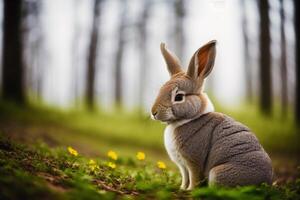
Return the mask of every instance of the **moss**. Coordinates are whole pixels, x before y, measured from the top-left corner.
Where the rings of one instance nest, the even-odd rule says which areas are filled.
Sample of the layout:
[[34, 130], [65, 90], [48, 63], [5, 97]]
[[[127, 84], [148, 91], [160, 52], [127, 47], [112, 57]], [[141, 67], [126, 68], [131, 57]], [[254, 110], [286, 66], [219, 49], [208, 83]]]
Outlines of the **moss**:
[[89, 158], [80, 155], [75, 157], [69, 154], [67, 150], [59, 149], [51, 149], [45, 145], [30, 147], [14, 143], [2, 136], [0, 138], [0, 177], [1, 199], [98, 199], [112, 199], [124, 197], [129, 198], [163, 199], [178, 198], [183, 199], [192, 197], [196, 198], [217, 199], [300, 199], [300, 180], [280, 187], [276, 187], [263, 185], [259, 187], [246, 187], [228, 188], [206, 187], [197, 188], [190, 193], [178, 190], [180, 176], [170, 170], [161, 170], [156, 167], [154, 163], [146, 161], [143, 164], [139, 161], [132, 159], [128, 164], [127, 162], [119, 163], [117, 169], [110, 169], [105, 164], [105, 160], [94, 159], [95, 163], [99, 164], [99, 168], [95, 171], [90, 171], [88, 162]]
[[[58, 109], [39, 106], [32, 106], [24, 108], [9, 104], [0, 102], [0, 126], [5, 128], [9, 125], [10, 131], [0, 134], [0, 199], [122, 199], [188, 199], [193, 198], [216, 199], [300, 199], [300, 180], [292, 181], [290, 183], [279, 186], [270, 186], [227, 188], [210, 188], [205, 185], [190, 192], [178, 190], [181, 178], [177, 171], [173, 170], [163, 149], [162, 136], [164, 125], [146, 119], [135, 113], [106, 113], [101, 111], [91, 114], [84, 111], [63, 111]], [[236, 111], [227, 111], [221, 108], [220, 109], [249, 126], [255, 132], [262, 143], [269, 151], [298, 154], [299, 150], [297, 130], [290, 117], [284, 121], [277, 117], [271, 118], [262, 117], [253, 107], [246, 106]], [[106, 157], [106, 152], [111, 149], [117, 151], [119, 159], [115, 161], [116, 169], [112, 169], [107, 166], [107, 162], [113, 161]], [[156, 160], [164, 160], [168, 166], [166, 170], [157, 169]], [[137, 151], [142, 151], [146, 153], [146, 160], [138, 161], [135, 157]], [[70, 155], [67, 150], [68, 145], [78, 150], [79, 156]], [[90, 158], [100, 167], [93, 171], [89, 166]], [[9, 134], [18, 140], [14, 141], [7, 139]], [[51, 149], [47, 144], [52, 145]]]

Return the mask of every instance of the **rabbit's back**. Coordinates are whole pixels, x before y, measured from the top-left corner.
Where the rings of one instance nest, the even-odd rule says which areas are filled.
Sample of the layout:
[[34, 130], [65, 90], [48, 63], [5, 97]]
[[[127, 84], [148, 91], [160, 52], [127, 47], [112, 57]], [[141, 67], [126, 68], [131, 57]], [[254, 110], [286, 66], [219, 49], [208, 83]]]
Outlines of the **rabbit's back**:
[[[248, 173], [252, 177], [258, 176], [260, 177], [254, 179], [259, 182], [270, 182], [272, 178], [272, 173], [271, 160], [260, 144], [255, 135], [244, 125], [221, 113], [212, 112], [198, 118], [189, 123], [177, 128], [176, 135], [177, 136], [181, 154], [191, 163], [196, 164], [201, 170], [204, 176], [208, 177], [211, 169], [226, 163], [232, 164], [244, 172]], [[252, 181], [249, 176], [246, 180], [251, 182], [246, 184], [257, 183]], [[228, 168], [233, 169], [231, 164]], [[242, 178], [241, 174], [240, 177], [239, 182]], [[230, 178], [230, 174], [226, 177]], [[244, 184], [241, 181], [240, 184]]]
[[[246, 164], [248, 157], [247, 155], [245, 159], [242, 159], [243, 155], [253, 152], [265, 152], [255, 135], [249, 130], [249, 128], [242, 124], [223, 114], [223, 119], [221, 123], [217, 125], [212, 134], [211, 147], [208, 158], [207, 168], [211, 168], [214, 166], [221, 164], [225, 162], [229, 162], [233, 161], [240, 162]], [[268, 157], [265, 159], [269, 159]]]
[[[271, 160], [268, 155], [263, 148], [256, 137], [249, 129], [249, 128], [242, 124], [225, 115], [224, 116], [224, 120], [222, 122], [215, 130], [212, 137], [212, 144], [210, 152], [207, 161], [207, 167], [205, 173], [208, 174], [211, 169], [217, 166], [223, 165], [225, 163], [230, 163], [231, 167], [228, 167], [232, 170], [236, 167], [236, 172], [238, 176], [235, 181], [228, 173], [227, 176], [232, 178], [225, 178], [224, 180], [230, 182], [224, 185], [235, 185], [237, 181], [241, 185], [258, 184], [264, 182], [271, 183], [273, 174], [272, 169]], [[247, 173], [243, 175], [244, 172]]]

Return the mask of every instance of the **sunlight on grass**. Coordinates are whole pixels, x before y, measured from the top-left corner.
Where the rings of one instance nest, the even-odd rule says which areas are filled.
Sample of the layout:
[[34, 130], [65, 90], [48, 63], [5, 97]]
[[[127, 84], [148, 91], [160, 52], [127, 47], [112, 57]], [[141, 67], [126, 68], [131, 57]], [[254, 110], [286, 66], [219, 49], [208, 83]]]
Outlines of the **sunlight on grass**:
[[[147, 115], [142, 116], [137, 113], [129, 113], [125, 112], [115, 113], [108, 113], [102, 112], [92, 113], [84, 111], [75, 110], [67, 111], [62, 111], [58, 109], [41, 106], [31, 106], [30, 108], [24, 109], [8, 104], [0, 103], [1, 111], [0, 115], [3, 119], [10, 118], [23, 122], [30, 123], [40, 126], [47, 126], [53, 129], [52, 137], [54, 137], [61, 141], [73, 142], [79, 140], [83, 145], [85, 142], [95, 149], [97, 146], [102, 149], [109, 150], [116, 147], [126, 155], [136, 151], [141, 148], [159, 156], [164, 151], [163, 140], [163, 132], [165, 125], [156, 121], [152, 121]], [[293, 123], [293, 120], [290, 114], [284, 119], [278, 116], [278, 111], [275, 112], [275, 117], [269, 118], [261, 115], [258, 111], [256, 107], [247, 105], [241, 106], [233, 110], [224, 108], [217, 105], [216, 111], [225, 113], [248, 126], [257, 136], [262, 144], [268, 151], [277, 152], [295, 153], [300, 151], [300, 136], [299, 132]]]
[[[178, 190], [181, 178], [177, 169], [167, 156], [163, 144], [163, 132], [165, 125], [150, 119], [137, 113], [121, 112], [117, 114], [101, 112], [91, 113], [80, 110], [63, 111], [58, 109], [35, 105], [25, 108], [18, 107], [12, 104], [0, 103], [0, 121], [3, 127], [9, 126], [11, 136], [33, 145], [31, 149], [21, 145], [12, 144], [1, 136], [0, 151], [0, 186], [9, 192], [1, 194], [7, 197], [17, 195], [30, 197], [38, 194], [42, 197], [46, 195], [56, 199], [68, 198], [86, 199], [92, 197], [106, 199], [115, 199], [118, 195], [130, 199], [141, 195], [146, 198], [157, 199], [168, 199], [172, 198], [183, 199], [195, 198], [216, 199], [223, 197], [229, 199], [263, 199], [272, 197], [274, 199], [298, 198], [297, 194], [299, 182], [282, 186], [241, 187], [232, 189], [224, 188], [212, 188], [204, 187], [198, 188], [190, 193]], [[217, 110], [225, 113], [250, 127], [268, 152], [274, 153], [297, 154], [299, 150], [298, 140], [299, 133], [294, 125], [291, 116], [284, 120], [278, 117], [268, 118], [261, 115], [253, 106], [242, 106], [237, 110], [228, 110], [217, 106]], [[18, 188], [28, 185], [34, 189], [28, 190], [20, 190], [16, 193], [11, 192], [15, 184]], [[44, 142], [58, 148], [50, 149]]]
[[[32, 148], [11, 142], [0, 133], [0, 175], [1, 199], [12, 199], [38, 197], [57, 199], [121, 199], [158, 199], [189, 199], [194, 198], [217, 199], [275, 199], [295, 199], [299, 198], [299, 180], [294, 184], [281, 187], [263, 185], [256, 187], [252, 186], [232, 188], [204, 187], [199, 187], [190, 192], [179, 190], [180, 176], [167, 168], [163, 161], [154, 162], [137, 159], [134, 154], [129, 157], [118, 156], [120, 157], [112, 163], [113, 158], [108, 157], [104, 158], [91, 158], [82, 156], [81, 152], [73, 148], [71, 152], [66, 148], [61, 148], [51, 149], [46, 145], [41, 143]], [[77, 151], [77, 156], [73, 155], [73, 151]]]

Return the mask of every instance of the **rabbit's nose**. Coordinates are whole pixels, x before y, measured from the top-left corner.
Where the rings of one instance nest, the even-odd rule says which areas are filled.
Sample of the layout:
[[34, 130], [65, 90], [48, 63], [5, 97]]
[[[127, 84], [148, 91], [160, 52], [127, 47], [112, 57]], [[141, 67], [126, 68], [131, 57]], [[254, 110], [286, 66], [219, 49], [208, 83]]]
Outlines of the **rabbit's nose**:
[[157, 102], [152, 106], [151, 111], [151, 118], [154, 120], [156, 120], [156, 118], [159, 113], [159, 105]]
[[155, 120], [156, 120], [156, 117], [154, 116], [156, 116], [158, 112], [156, 111], [152, 111], [151, 116], [152, 119]]
[[158, 106], [155, 104], [154, 104], [151, 109], [151, 113], [153, 117], [154, 116], [158, 113]]

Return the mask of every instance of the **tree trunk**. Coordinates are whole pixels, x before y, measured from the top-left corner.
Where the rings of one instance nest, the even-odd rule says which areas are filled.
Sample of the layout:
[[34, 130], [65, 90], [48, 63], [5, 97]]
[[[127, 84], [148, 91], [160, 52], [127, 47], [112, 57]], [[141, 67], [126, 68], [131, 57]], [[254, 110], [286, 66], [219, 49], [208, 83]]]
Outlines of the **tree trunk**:
[[88, 58], [86, 78], [86, 104], [89, 110], [93, 110], [95, 106], [95, 81], [97, 58], [98, 40], [99, 30], [98, 25], [99, 27], [100, 13], [100, 8], [101, 0], [95, 0], [94, 3], [93, 19], [92, 30], [90, 40]]
[[259, 0], [258, 2], [259, 6], [260, 22], [260, 108], [263, 114], [270, 116], [272, 113], [272, 85], [271, 66], [270, 43], [270, 32], [269, 27], [270, 29], [269, 12], [269, 5], [268, 0]]
[[42, 1], [24, 1], [23, 6], [22, 21], [23, 19], [23, 62], [23, 66], [26, 70], [26, 74], [24, 74], [27, 82], [25, 84], [26, 86], [25, 91], [32, 91], [36, 101], [42, 101], [42, 90], [44, 77], [44, 65], [42, 61], [46, 60], [45, 59], [44, 54], [44, 47], [43, 49], [44, 40], [42, 28], [41, 23], [41, 13]]
[[79, 1], [75, 1], [73, 2], [74, 8], [73, 6], [74, 12], [73, 18], [74, 22], [74, 32], [72, 40], [72, 68], [73, 72], [72, 76], [72, 80], [71, 85], [72, 83], [73, 96], [75, 104], [75, 108], [79, 106], [79, 84], [80, 80], [79, 71], [79, 67], [78, 60], [79, 62], [78, 43], [80, 35], [80, 27], [78, 21], [79, 5]]
[[248, 26], [246, 12], [246, 8], [245, 1], [239, 1], [241, 2], [242, 12], [242, 30], [243, 34], [244, 50], [244, 60], [246, 87], [246, 96], [247, 102], [252, 103], [253, 101], [253, 97], [252, 78], [252, 67], [250, 59], [249, 46], [249, 40], [247, 30]]
[[140, 18], [139, 16], [140, 21], [138, 22], [139, 38], [139, 43], [138, 45], [140, 57], [139, 68], [140, 73], [139, 74], [139, 91], [138, 96], [139, 94], [138, 104], [140, 109], [142, 110], [143, 106], [145, 90], [146, 86], [146, 76], [148, 67], [147, 56], [148, 58], [147, 49], [147, 25], [149, 17], [149, 13], [151, 8], [151, 0], [144, 0], [143, 2], [143, 6], [141, 14]]
[[118, 37], [117, 50], [115, 60], [115, 69], [114, 73], [115, 87], [115, 102], [118, 107], [122, 107], [122, 82], [122, 64], [124, 52], [125, 40], [125, 32], [127, 16], [127, 2], [128, 1], [125, 0], [121, 1], [121, 13], [119, 18], [120, 20], [119, 28], [118, 33]]
[[288, 94], [287, 79], [287, 70], [286, 51], [286, 47], [285, 28], [284, 29], [285, 20], [284, 7], [283, 0], [280, 0], [280, 15], [281, 21], [280, 28], [281, 46], [281, 104], [282, 114], [281, 112], [282, 117], [286, 117], [287, 111]]
[[295, 70], [296, 68], [296, 88], [295, 95], [296, 93], [295, 100], [296, 105], [295, 114], [296, 123], [299, 127], [300, 125], [300, 38], [300, 25], [299, 27], [300, 21], [300, 5], [299, 1], [295, 0], [294, 1], [294, 15], [295, 39], [295, 43], [296, 41], [295, 48], [295, 61], [296, 65]]
[[20, 103], [25, 103], [24, 78], [23, 55], [23, 44], [22, 15], [22, 0], [14, 0], [16, 1], [8, 0], [4, 0], [4, 15], [3, 38], [3, 78], [2, 91], [2, 95], [4, 99], [11, 100]]
[[174, 30], [175, 38], [175, 52], [178, 57], [178, 58], [182, 60], [184, 57], [184, 49], [185, 43], [184, 30], [184, 26], [185, 8], [185, 0], [176, 0], [174, 1], [175, 19], [175, 32]]

